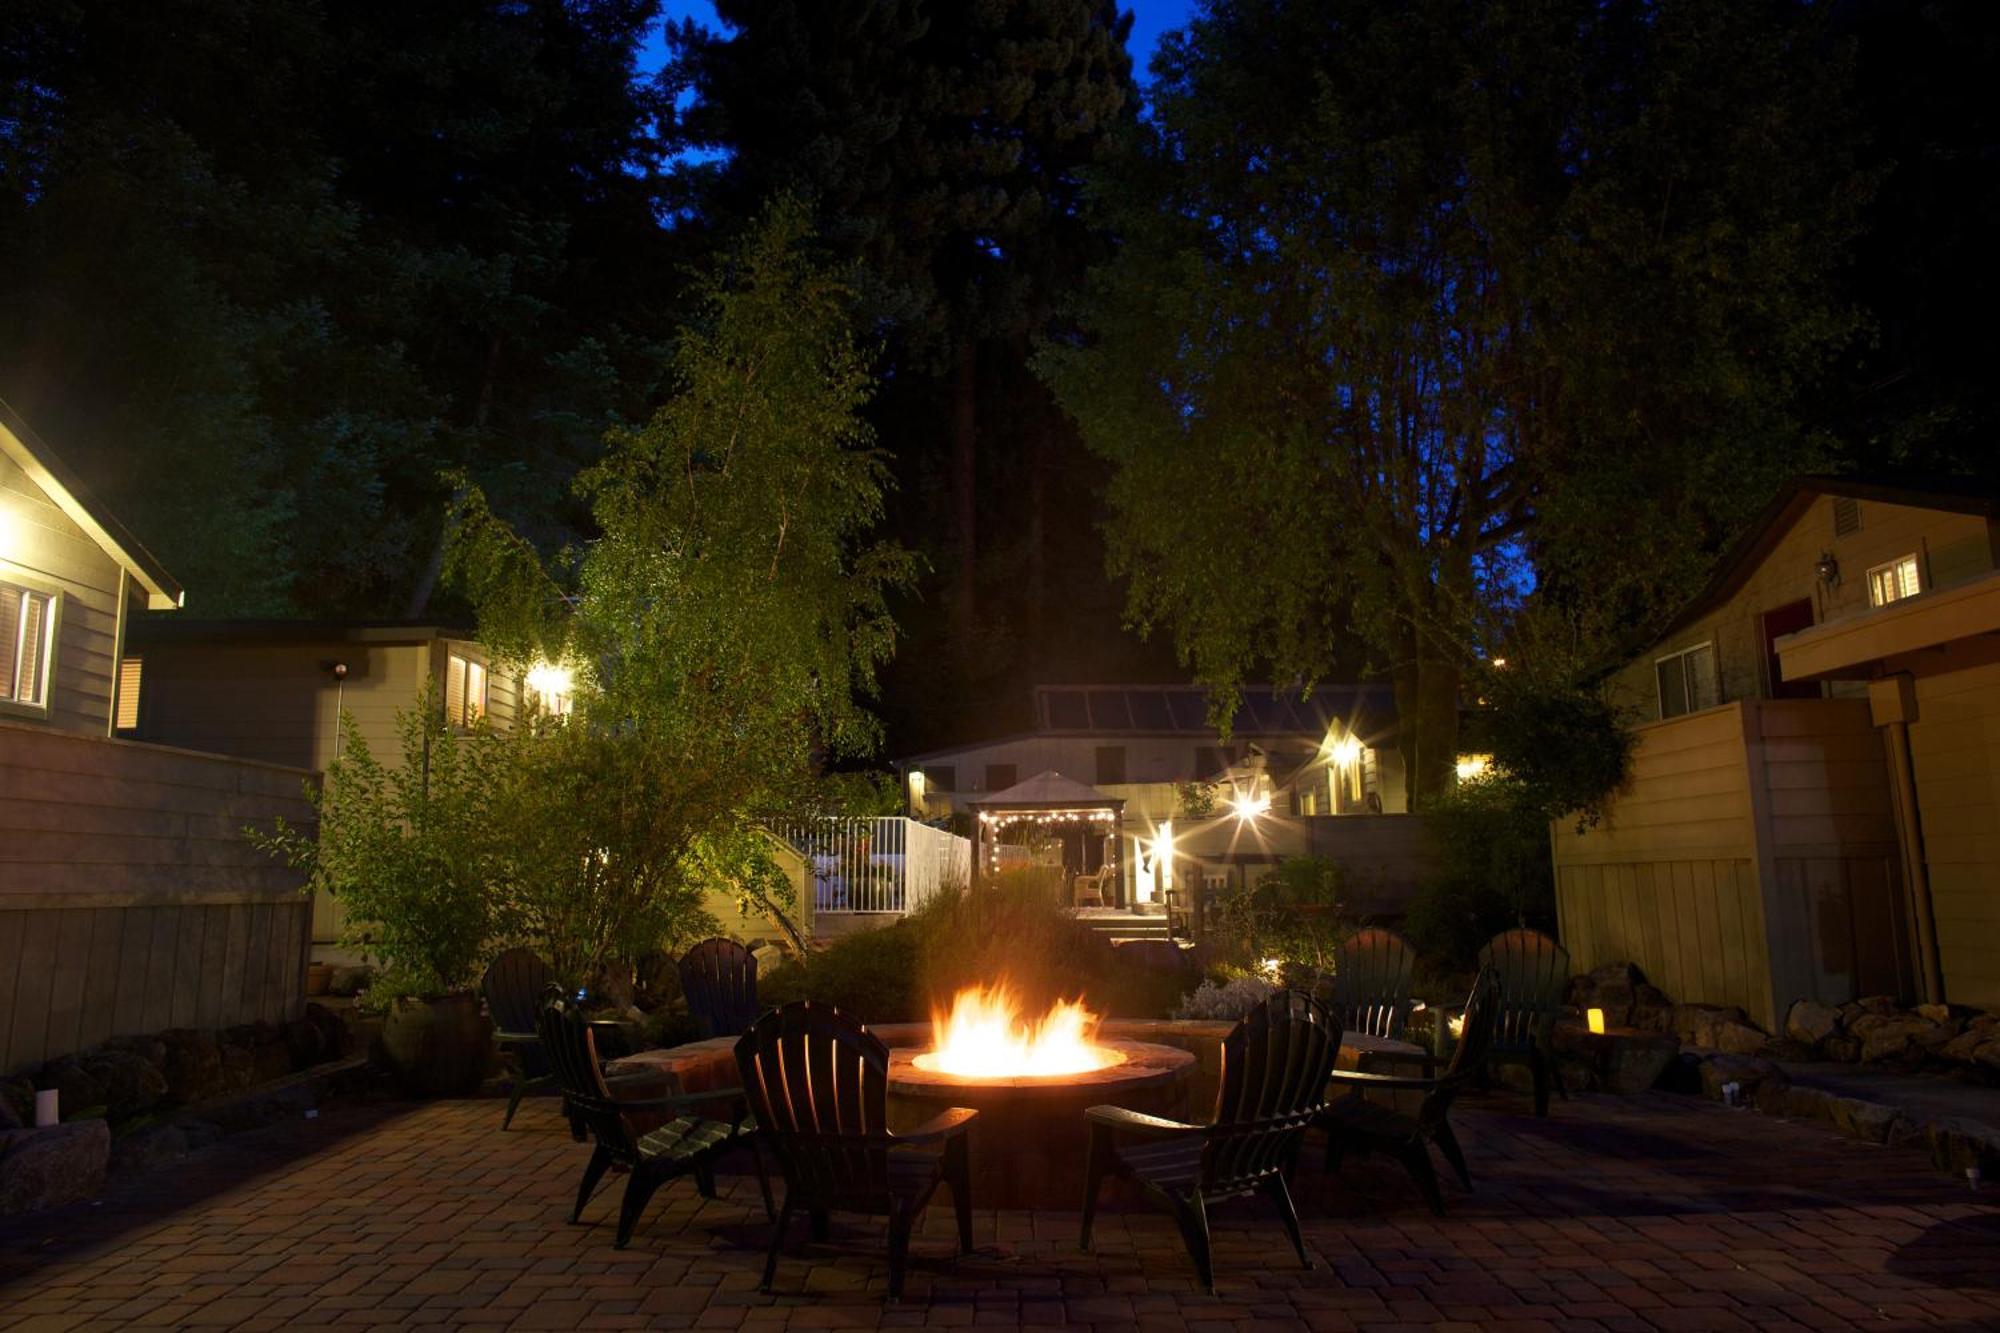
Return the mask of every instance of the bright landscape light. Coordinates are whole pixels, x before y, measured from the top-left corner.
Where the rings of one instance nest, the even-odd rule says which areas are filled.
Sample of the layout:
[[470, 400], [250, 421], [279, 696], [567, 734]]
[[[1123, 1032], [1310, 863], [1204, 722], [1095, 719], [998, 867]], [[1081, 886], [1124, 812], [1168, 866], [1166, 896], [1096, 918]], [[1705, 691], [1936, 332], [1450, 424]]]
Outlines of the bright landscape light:
[[573, 684], [573, 675], [570, 669], [544, 661], [538, 663], [527, 672], [526, 682], [530, 688], [543, 697], [548, 698], [570, 694]]
[[1272, 802], [1268, 794], [1246, 793], [1239, 791], [1231, 796], [1230, 805], [1237, 818], [1246, 821], [1257, 817], [1268, 811]]
[[1329, 762], [1342, 769], [1350, 769], [1360, 761], [1363, 746], [1355, 736], [1348, 734], [1328, 745], [1326, 752]]

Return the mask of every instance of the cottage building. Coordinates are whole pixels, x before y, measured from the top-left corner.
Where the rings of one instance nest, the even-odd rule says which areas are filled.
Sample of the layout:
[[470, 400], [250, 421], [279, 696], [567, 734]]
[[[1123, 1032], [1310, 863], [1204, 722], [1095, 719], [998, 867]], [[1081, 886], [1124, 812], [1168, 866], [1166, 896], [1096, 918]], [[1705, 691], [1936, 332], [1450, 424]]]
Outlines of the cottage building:
[[128, 650], [129, 627], [147, 610], [170, 611], [184, 601], [181, 587], [10, 407], [0, 401], [0, 981], [0, 1074], [86, 1047], [111, 1036], [295, 1018], [302, 1008], [308, 913], [296, 873], [271, 861], [241, 838], [244, 825], [281, 816], [310, 827], [303, 770], [134, 742], [135, 664]]
[[1677, 999], [1740, 1005], [1769, 1027], [1800, 997], [1838, 1003], [1871, 993], [2000, 1005], [2000, 636], [2000, 505], [1990, 490], [1951, 481], [1895, 482], [1808, 476], [1783, 488], [1661, 638], [1608, 680], [1609, 695], [1637, 723], [1633, 774], [1597, 826], [1582, 832], [1561, 821], [1552, 830], [1561, 929], [1578, 968], [1630, 959]]
[[[1033, 730], [907, 757], [899, 763], [913, 817], [956, 821], [969, 830], [975, 812], [1020, 785], [1050, 775], [1094, 789], [1121, 812], [1113, 833], [1085, 822], [1052, 825], [1041, 853], [1088, 880], [1089, 895], [1113, 905], [1160, 911], [1171, 888], [1212, 890], [1248, 881], [1290, 856], [1328, 855], [1348, 866], [1358, 911], [1392, 915], [1408, 900], [1429, 863], [1419, 824], [1407, 811], [1402, 760], [1396, 748], [1392, 690], [1385, 685], [1324, 686], [1307, 694], [1265, 687], [1246, 688], [1227, 740], [1209, 722], [1205, 694], [1189, 685], [1044, 685], [1035, 690]], [[1009, 855], [1005, 846], [986, 849], [996, 865]]]

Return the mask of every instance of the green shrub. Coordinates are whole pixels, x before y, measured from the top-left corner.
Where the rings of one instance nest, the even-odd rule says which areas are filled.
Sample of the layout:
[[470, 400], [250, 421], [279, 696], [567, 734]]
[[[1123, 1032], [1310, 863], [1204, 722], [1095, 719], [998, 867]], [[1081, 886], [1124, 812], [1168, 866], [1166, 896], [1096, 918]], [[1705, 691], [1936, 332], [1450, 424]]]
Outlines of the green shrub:
[[1103, 937], [1075, 921], [1061, 906], [1062, 874], [1053, 868], [1033, 867], [1003, 872], [977, 889], [944, 890], [905, 920], [887, 928], [843, 937], [799, 961], [787, 961], [759, 980], [761, 998], [776, 1005], [807, 997], [830, 1002], [871, 1023], [926, 1021], [961, 988], [1006, 982], [1029, 1012], [1039, 1012], [1057, 1000], [1081, 997], [1098, 1013], [1120, 1017], [1165, 1017], [1186, 989], [1186, 977], [1123, 960]]
[[1437, 868], [1412, 903], [1404, 923], [1407, 936], [1433, 967], [1446, 970], [1470, 967], [1481, 946], [1498, 932], [1521, 925], [1550, 930], [1554, 915], [1553, 878], [1547, 817], [1509, 781], [1498, 779], [1465, 783], [1433, 801], [1425, 825], [1437, 856]]
[[1224, 929], [1243, 940], [1249, 958], [1259, 963], [1271, 958], [1302, 967], [1314, 974], [1330, 974], [1338, 947], [1353, 927], [1345, 911], [1342, 866], [1329, 858], [1306, 856], [1286, 859], [1245, 891], [1233, 890], [1222, 900], [1221, 913]]

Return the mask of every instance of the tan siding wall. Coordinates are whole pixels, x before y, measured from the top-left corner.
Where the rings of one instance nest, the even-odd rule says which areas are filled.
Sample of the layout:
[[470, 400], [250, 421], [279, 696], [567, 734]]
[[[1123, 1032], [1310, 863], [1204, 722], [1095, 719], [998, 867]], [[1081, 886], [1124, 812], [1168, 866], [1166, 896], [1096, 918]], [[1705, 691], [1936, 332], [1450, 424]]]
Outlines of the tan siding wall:
[[14, 545], [0, 552], [0, 577], [11, 569], [58, 588], [63, 593], [53, 672], [52, 709], [46, 721], [4, 714], [10, 720], [31, 721], [67, 732], [99, 736], [108, 732], [114, 676], [120, 567], [117, 562], [66, 516], [42, 490], [10, 460], [0, 456], [0, 503], [18, 522]]
[[1764, 893], [1774, 995], [1781, 1010], [1802, 996], [1839, 1003], [1866, 994], [1907, 994], [1912, 983], [1900, 888], [1899, 855], [1884, 746], [1864, 700], [1766, 700], [1747, 711], [1752, 773], [1761, 773], [1772, 873]]
[[1614, 961], [1633, 961], [1676, 1000], [1740, 1005], [1768, 1028], [1802, 995], [1839, 1002], [1861, 994], [1903, 990], [1905, 982], [1895, 837], [1883, 750], [1864, 701], [1844, 700], [1747, 700], [1637, 729], [1632, 776], [1597, 826], [1581, 834], [1560, 821], [1551, 830], [1561, 931], [1578, 971]]
[[[1816, 624], [1868, 610], [1867, 569], [1904, 554], [1918, 553], [1926, 589], [1965, 581], [1994, 568], [1993, 537], [1984, 518], [1859, 500], [1860, 530], [1843, 537], [1834, 537], [1832, 497], [1818, 496], [1736, 594], [1696, 623], [1670, 636], [1610, 679], [1612, 701], [1637, 719], [1659, 719], [1654, 659], [1710, 640], [1716, 644], [1723, 701], [1762, 697], [1768, 693], [1759, 616], [1802, 598], [1813, 600]], [[1833, 553], [1842, 571], [1840, 585], [1830, 590], [1818, 582], [1815, 567], [1821, 553]]]
[[[373, 754], [393, 762], [399, 753], [395, 715], [416, 700], [430, 656], [427, 644], [157, 642], [143, 647], [142, 735], [160, 743], [320, 771], [334, 758], [338, 712], [351, 712]], [[348, 663], [349, 675], [339, 688], [319, 664], [333, 660]]]
[[1918, 717], [1910, 736], [1946, 997], [1955, 1003], [2000, 1007], [2000, 665], [1991, 664], [1917, 680]]
[[14, 1069], [118, 1035], [182, 1026], [214, 1027], [295, 1017], [301, 1009], [309, 903], [298, 894], [299, 878], [242, 840], [241, 828], [279, 815], [309, 824], [312, 812], [303, 795], [304, 772], [0, 722], [0, 1069]]

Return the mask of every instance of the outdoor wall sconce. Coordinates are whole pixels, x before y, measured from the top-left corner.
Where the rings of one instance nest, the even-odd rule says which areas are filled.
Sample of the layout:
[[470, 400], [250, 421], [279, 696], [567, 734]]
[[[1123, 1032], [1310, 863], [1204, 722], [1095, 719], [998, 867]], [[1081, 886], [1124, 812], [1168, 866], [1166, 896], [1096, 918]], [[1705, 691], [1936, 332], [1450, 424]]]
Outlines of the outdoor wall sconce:
[[1831, 552], [1823, 552], [1816, 562], [1815, 569], [1820, 582], [1830, 588], [1840, 586], [1840, 571], [1838, 561]]

